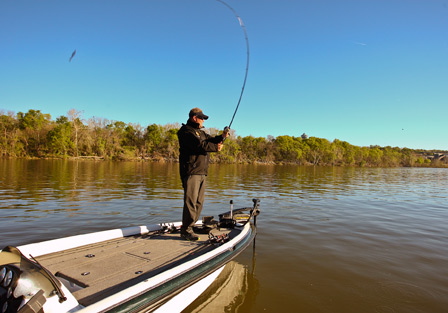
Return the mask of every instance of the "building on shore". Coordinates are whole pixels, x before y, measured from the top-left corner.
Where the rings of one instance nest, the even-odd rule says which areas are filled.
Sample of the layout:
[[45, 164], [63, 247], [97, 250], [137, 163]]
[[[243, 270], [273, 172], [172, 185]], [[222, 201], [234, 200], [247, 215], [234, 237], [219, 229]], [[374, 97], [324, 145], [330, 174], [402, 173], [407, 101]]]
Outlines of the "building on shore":
[[448, 163], [448, 154], [440, 153], [435, 153], [432, 155], [428, 155], [425, 157], [433, 162], [440, 161], [438, 162]]

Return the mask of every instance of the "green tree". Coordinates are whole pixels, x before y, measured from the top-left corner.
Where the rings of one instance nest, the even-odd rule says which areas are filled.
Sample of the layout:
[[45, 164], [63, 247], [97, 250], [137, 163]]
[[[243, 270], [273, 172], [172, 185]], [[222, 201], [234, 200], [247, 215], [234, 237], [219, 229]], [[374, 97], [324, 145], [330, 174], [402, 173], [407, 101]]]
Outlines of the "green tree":
[[331, 149], [332, 153], [331, 156], [332, 156], [331, 165], [344, 165], [346, 161], [345, 156], [345, 150], [346, 152], [345, 146], [345, 142], [343, 142], [337, 139], [335, 139], [331, 144]]
[[220, 162], [227, 163], [232, 163], [236, 162], [241, 161], [241, 148], [236, 139], [231, 138], [227, 138], [224, 145], [223, 144], [223, 149], [215, 156]]
[[245, 159], [252, 162], [258, 160], [260, 155], [260, 152], [258, 148], [258, 144], [260, 143], [262, 139], [260, 138], [256, 138], [252, 136], [247, 136], [242, 138], [241, 139], [240, 143], [241, 149], [241, 151]]
[[309, 149], [307, 155], [307, 160], [314, 165], [319, 165], [317, 164], [331, 162], [332, 158], [331, 151], [331, 147], [330, 143], [327, 139], [315, 137], [309, 137], [305, 142]]
[[60, 116], [56, 121], [56, 125], [53, 129], [49, 131], [47, 137], [50, 153], [57, 155], [66, 156], [69, 154], [69, 150], [74, 149], [75, 145], [72, 140], [72, 132], [73, 128], [72, 124], [68, 119], [68, 118], [64, 116]]
[[45, 153], [46, 135], [50, 127], [48, 127], [51, 123], [51, 116], [48, 114], [44, 114], [39, 111], [41, 110], [30, 110], [26, 113], [19, 112], [17, 115], [19, 127], [23, 132], [23, 136], [20, 138], [23, 140], [27, 155], [37, 156], [41, 156]]
[[395, 167], [400, 166], [402, 157], [400, 149], [396, 147], [394, 148], [393, 148], [389, 146], [388, 147], [384, 147], [383, 149], [382, 165], [388, 167]]
[[366, 157], [366, 162], [369, 166], [373, 166], [378, 167], [382, 163], [383, 151], [378, 147], [370, 147], [368, 154]]
[[275, 140], [276, 150], [277, 157], [275, 158], [279, 161], [288, 162], [295, 162], [299, 161], [302, 157], [303, 153], [302, 146], [302, 139], [293, 137], [286, 135], [282, 136], [278, 136]]
[[2, 114], [0, 116], [0, 156], [11, 157], [24, 156], [25, 152], [24, 146], [20, 141], [20, 131], [17, 119], [15, 117], [13, 112], [9, 112], [8, 115]]
[[126, 124], [121, 121], [115, 121], [105, 126], [107, 127], [103, 133], [104, 137], [105, 153], [105, 157], [109, 157], [115, 159], [122, 159], [122, 155], [124, 151], [122, 144], [125, 136], [125, 132]]
[[179, 156], [179, 144], [177, 134], [178, 129], [172, 128], [173, 129], [168, 129], [164, 134], [164, 135], [161, 147], [162, 149], [162, 154], [163, 154], [170, 159], [177, 159]]
[[161, 144], [162, 140], [162, 136], [163, 130], [161, 126], [156, 124], [152, 124], [147, 127], [144, 136], [145, 150], [146, 148], [147, 153], [153, 155], [155, 154], [157, 149], [156, 148]]

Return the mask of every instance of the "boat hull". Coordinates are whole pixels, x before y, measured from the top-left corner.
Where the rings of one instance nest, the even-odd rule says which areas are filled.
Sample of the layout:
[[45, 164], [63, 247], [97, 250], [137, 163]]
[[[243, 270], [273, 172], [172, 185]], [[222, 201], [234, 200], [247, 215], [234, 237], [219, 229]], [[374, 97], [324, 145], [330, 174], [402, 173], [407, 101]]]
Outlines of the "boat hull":
[[[221, 243], [203, 242], [193, 243], [180, 240], [179, 234], [160, 235], [158, 232], [168, 229], [178, 229], [180, 222], [147, 226], [131, 227], [75, 236], [17, 247], [22, 253], [22, 258], [32, 258], [55, 275], [67, 300], [59, 302], [57, 296], [48, 297], [43, 305], [44, 312], [160, 312], [180, 312], [193, 301], [210, 285], [226, 264], [244, 250], [252, 241], [256, 233], [255, 227], [250, 223], [240, 225], [228, 230], [229, 240]], [[136, 255], [136, 251], [143, 253], [141, 248], [131, 252], [120, 246], [121, 242], [135, 243], [140, 241], [149, 247], [158, 240], [164, 240], [164, 244], [175, 244], [186, 250], [177, 257], [173, 257], [170, 253], [171, 261], [156, 265], [154, 270], [136, 271], [125, 275], [122, 283], [114, 282], [107, 266], [114, 268], [113, 262], [120, 262], [121, 255], [131, 256], [147, 266], [157, 258], [153, 257], [149, 258], [143, 255]], [[84, 270], [83, 266], [101, 265], [101, 254], [109, 248], [115, 250], [119, 248], [126, 251], [111, 258], [112, 262], [104, 262], [104, 270], [97, 273], [98, 278], [113, 285], [98, 291], [92, 291], [90, 295], [86, 296], [95, 286], [95, 270]], [[133, 272], [132, 264], [122, 266], [117, 272], [128, 270]], [[97, 261], [84, 259], [90, 255], [97, 257]], [[80, 271], [85, 274], [87, 278], [79, 276]], [[108, 274], [112, 278], [110, 283], [106, 278]], [[29, 292], [29, 297], [33, 296], [33, 292]], [[90, 252], [94, 248], [95, 254]], [[129, 275], [135, 275], [131, 279]]]

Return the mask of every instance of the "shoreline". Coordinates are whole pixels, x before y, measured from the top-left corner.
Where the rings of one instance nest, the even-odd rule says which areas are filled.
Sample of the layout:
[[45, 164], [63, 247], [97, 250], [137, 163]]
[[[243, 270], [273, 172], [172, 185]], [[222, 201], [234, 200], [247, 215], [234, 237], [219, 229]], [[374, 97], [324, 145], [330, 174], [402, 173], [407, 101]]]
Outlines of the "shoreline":
[[[417, 164], [405, 166], [393, 165], [395, 166], [377, 166], [366, 164], [362, 165], [350, 164], [314, 164], [307, 162], [303, 163], [297, 162], [289, 162], [283, 161], [279, 162], [252, 160], [254, 161], [246, 160], [236, 161], [232, 162], [215, 160], [211, 160], [209, 164], [243, 164], [247, 165], [251, 164], [256, 165], [263, 165], [270, 166], [275, 165], [279, 166], [286, 165], [291, 165], [311, 167], [331, 167], [350, 168], [348, 167], [357, 168], [448, 168], [448, 163], [442, 162], [438, 162], [422, 164]], [[164, 163], [178, 163], [178, 158], [158, 157], [132, 157], [110, 158], [95, 156], [61, 157], [53, 156], [48, 156], [46, 157], [1, 157], [0, 160], [57, 160], [80, 161], [109, 162], [141, 162]]]

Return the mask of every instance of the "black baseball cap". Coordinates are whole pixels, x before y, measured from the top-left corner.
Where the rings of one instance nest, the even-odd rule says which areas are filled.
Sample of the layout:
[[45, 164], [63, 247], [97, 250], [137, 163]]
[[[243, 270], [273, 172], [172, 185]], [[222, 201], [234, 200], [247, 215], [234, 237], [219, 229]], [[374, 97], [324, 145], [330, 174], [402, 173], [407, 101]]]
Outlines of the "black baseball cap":
[[199, 108], [194, 108], [190, 110], [189, 115], [190, 118], [194, 116], [196, 116], [201, 119], [206, 120], [210, 117], [206, 115], [205, 115], [201, 109]]

